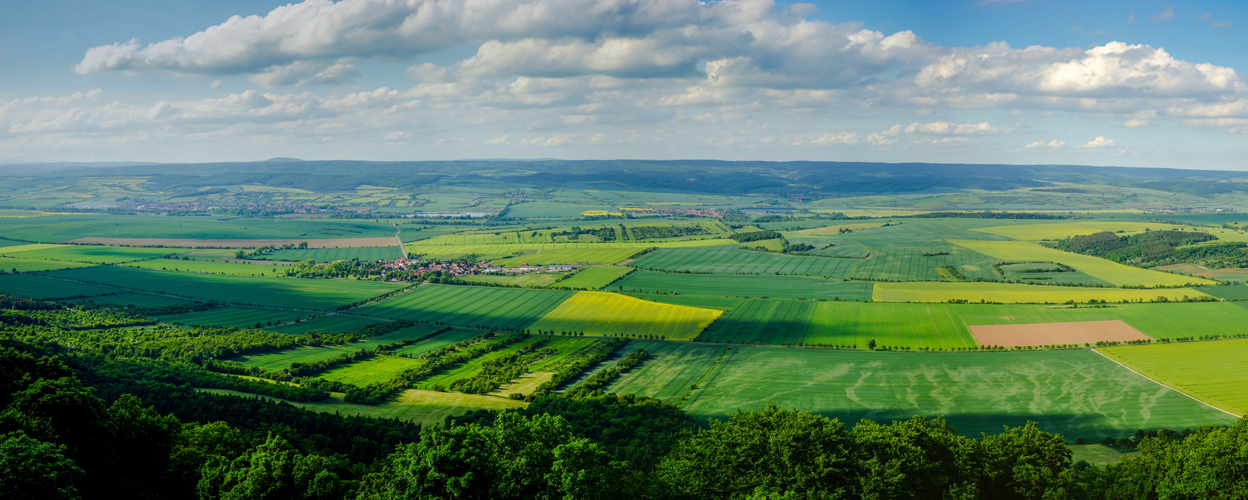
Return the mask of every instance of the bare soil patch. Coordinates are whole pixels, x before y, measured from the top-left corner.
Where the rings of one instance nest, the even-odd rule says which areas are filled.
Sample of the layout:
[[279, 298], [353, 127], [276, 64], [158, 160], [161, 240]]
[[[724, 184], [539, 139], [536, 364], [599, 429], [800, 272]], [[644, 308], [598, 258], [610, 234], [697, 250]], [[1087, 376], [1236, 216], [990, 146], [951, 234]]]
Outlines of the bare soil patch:
[[968, 326], [980, 345], [991, 345], [1007, 347], [1096, 343], [1100, 341], [1125, 341], [1150, 339], [1146, 335], [1120, 320], [1099, 321], [1005, 325], [986, 325]]
[[395, 246], [395, 237], [353, 238], [319, 239], [183, 239], [161, 238], [110, 238], [88, 237], [67, 241], [66, 243], [142, 246], [155, 246], [189, 248], [202, 247], [233, 248], [252, 248], [269, 245], [297, 244], [306, 240], [309, 248], [343, 248], [366, 247]]

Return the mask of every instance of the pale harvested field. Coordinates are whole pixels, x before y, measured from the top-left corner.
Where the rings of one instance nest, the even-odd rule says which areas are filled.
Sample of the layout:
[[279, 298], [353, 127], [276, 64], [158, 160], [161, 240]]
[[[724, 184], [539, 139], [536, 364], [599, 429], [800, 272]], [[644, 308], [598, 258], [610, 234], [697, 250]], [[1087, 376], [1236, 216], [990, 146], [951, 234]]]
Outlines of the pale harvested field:
[[392, 237], [311, 239], [203, 239], [125, 238], [89, 237], [67, 241], [67, 243], [144, 246], [183, 247], [187, 248], [202, 247], [251, 248], [269, 245], [296, 244], [306, 241], [309, 248], [342, 248], [394, 246], [397, 241]]
[[1024, 346], [1057, 345], [1095, 343], [1099, 341], [1117, 341], [1146, 340], [1151, 338], [1120, 320], [1072, 322], [1056, 323], [1041, 323], [1010, 325], [981, 325], [969, 327], [979, 344], [1005, 347]]

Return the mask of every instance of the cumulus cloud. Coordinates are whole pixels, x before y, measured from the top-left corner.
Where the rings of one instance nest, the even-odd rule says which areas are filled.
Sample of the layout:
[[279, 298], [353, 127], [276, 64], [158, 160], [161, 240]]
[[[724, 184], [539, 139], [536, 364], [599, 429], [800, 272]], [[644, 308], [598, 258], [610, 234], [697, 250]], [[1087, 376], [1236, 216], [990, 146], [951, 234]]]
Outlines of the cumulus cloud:
[[1163, 22], [1172, 18], [1175, 16], [1175, 12], [1173, 8], [1168, 5], [1163, 11], [1157, 14], [1149, 17], [1158, 22]]
[[1084, 144], [1077, 147], [1079, 149], [1104, 149], [1113, 148], [1117, 146], [1114, 140], [1101, 136], [1099, 136], [1094, 139]]
[[1131, 119], [1117, 124], [1117, 126], [1128, 128], [1139, 128], [1151, 126], [1149, 120], [1135, 119]]
[[966, 135], [967, 134], [992, 134], [1006, 132], [1010, 131], [996, 128], [987, 122], [977, 123], [954, 123], [942, 121], [921, 124], [916, 122], [909, 125], [904, 129], [905, 133], [910, 134]]
[[1042, 148], [1053, 149], [1059, 149], [1063, 148], [1067, 145], [1064, 141], [1052, 140], [1046, 143], [1047, 142], [1040, 140], [1042, 141], [1035, 141], [1026, 145], [1025, 148], [1032, 149]]
[[261, 72], [250, 77], [248, 81], [267, 87], [298, 86], [310, 85], [329, 86], [347, 83], [360, 74], [353, 65], [348, 63], [339, 63], [328, 65], [314, 62], [299, 61], [285, 65], [268, 67]]

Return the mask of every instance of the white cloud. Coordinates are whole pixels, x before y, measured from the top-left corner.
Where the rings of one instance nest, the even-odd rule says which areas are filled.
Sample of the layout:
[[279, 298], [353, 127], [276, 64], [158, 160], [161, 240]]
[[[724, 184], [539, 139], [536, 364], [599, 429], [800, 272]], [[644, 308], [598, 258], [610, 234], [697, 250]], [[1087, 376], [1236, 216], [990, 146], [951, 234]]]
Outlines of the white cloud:
[[1214, 21], [1209, 24], [1213, 27], [1220, 28], [1228, 28], [1234, 25], [1229, 21]]
[[360, 74], [352, 64], [341, 62], [330, 65], [313, 62], [298, 61], [285, 65], [268, 67], [261, 72], [250, 77], [248, 81], [267, 87], [298, 86], [312, 85], [329, 86], [347, 83]]
[[224, 88], [225, 87], [224, 83], [220, 80], [215, 80], [209, 85], [210, 89], [215, 90], [219, 90]]
[[1117, 146], [1114, 140], [1105, 138], [1104, 136], [1099, 136], [1094, 139], [1084, 144], [1077, 147], [1079, 149], [1104, 149], [1113, 148]]
[[1131, 128], [1141, 128], [1150, 126], [1150, 122], [1148, 120], [1138, 119], [1130, 119], [1115, 125], [1120, 127]]
[[1057, 149], [1065, 148], [1066, 144], [1064, 141], [1052, 140], [1047, 143], [1043, 141], [1035, 141], [1026, 145], [1025, 148], [1032, 149], [1040, 148]]
[[1172, 18], [1175, 16], [1175, 12], [1173, 8], [1168, 5], [1163, 11], [1157, 14], [1149, 17], [1158, 22], [1163, 22]]
[[905, 127], [904, 131], [908, 134], [933, 134], [942, 135], [993, 134], [1007, 132], [1013, 129], [1008, 129], [1004, 130], [993, 127], [989, 122], [975, 123], [954, 123], [942, 121], [938, 121], [925, 124], [921, 124], [916, 122]]

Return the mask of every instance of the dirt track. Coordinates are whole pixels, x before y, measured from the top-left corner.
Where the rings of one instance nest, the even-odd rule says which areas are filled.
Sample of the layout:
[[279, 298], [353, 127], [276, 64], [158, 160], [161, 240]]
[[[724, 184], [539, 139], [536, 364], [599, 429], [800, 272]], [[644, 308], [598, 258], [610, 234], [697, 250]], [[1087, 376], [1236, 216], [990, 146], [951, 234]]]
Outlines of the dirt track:
[[969, 326], [972, 333], [981, 345], [991, 345], [1007, 347], [1020, 346], [1057, 345], [1094, 343], [1100, 341], [1123, 341], [1148, 339], [1149, 337], [1120, 320], [1099, 321], [1005, 325], [991, 325]]
[[71, 240], [65, 243], [79, 243], [138, 246], [156, 246], [190, 248], [198, 247], [253, 248], [273, 244], [279, 246], [286, 243], [297, 244], [304, 241], [308, 242], [308, 248], [342, 248], [395, 246], [396, 242], [393, 236], [385, 237], [361, 238], [311, 239], [178, 239], [156, 238], [108, 238], [90, 237]]

